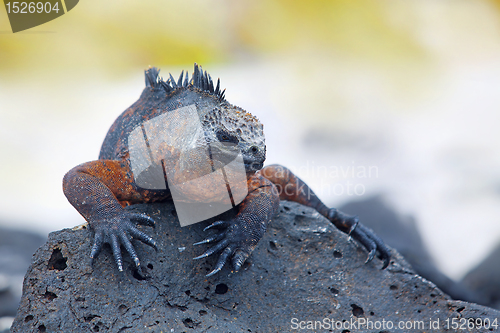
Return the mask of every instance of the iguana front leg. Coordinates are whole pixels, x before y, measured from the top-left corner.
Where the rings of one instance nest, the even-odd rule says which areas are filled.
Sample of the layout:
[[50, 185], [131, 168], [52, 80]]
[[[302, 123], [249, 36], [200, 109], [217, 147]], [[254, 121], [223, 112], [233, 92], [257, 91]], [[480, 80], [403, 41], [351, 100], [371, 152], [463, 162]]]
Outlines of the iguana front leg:
[[276, 187], [267, 179], [255, 173], [248, 181], [248, 194], [244, 200], [238, 207], [238, 213], [234, 219], [227, 221], [218, 221], [205, 228], [205, 230], [216, 228], [223, 230], [218, 233], [200, 242], [193, 244], [196, 245], [216, 242], [216, 245], [209, 249], [205, 253], [193, 259], [201, 259], [216, 253], [221, 252], [218, 261], [213, 270], [206, 276], [210, 276], [221, 270], [228, 260], [231, 261], [234, 271], [238, 271], [255, 248], [257, 244], [264, 234], [270, 221], [276, 213], [279, 207], [279, 197], [276, 191]]
[[281, 200], [295, 201], [306, 206], [312, 207], [334, 224], [338, 229], [351, 236], [362, 244], [369, 252], [367, 262], [371, 261], [378, 250], [379, 256], [383, 261], [383, 269], [387, 267], [390, 261], [390, 251], [381, 239], [370, 229], [361, 224], [356, 216], [349, 216], [334, 208], [328, 208], [304, 182], [293, 174], [290, 170], [280, 165], [272, 165], [266, 167], [259, 171], [262, 176], [270, 180], [277, 188]]
[[131, 241], [132, 237], [156, 248], [156, 244], [153, 239], [135, 227], [136, 223], [153, 226], [155, 221], [146, 215], [129, 212], [122, 207], [128, 203], [145, 201], [145, 193], [140, 193], [133, 184], [128, 167], [125, 162], [110, 160], [98, 160], [79, 165], [68, 172], [63, 179], [63, 191], [69, 201], [87, 221], [94, 232], [94, 243], [90, 255], [93, 261], [99, 253], [104, 243], [111, 244], [114, 258], [119, 270], [123, 271], [122, 257], [120, 245], [123, 245], [135, 263], [138, 268], [140, 263]]

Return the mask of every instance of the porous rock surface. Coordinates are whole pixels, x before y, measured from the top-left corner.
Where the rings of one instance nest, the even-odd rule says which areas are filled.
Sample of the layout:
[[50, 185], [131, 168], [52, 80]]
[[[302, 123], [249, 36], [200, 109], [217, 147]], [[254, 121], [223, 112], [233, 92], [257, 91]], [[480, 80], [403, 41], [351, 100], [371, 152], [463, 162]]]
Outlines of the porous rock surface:
[[[367, 252], [313, 210], [291, 202], [282, 202], [279, 216], [274, 219], [260, 243], [240, 272], [232, 274], [228, 268], [211, 277], [204, 276], [215, 266], [216, 257], [196, 261], [191, 259], [206, 250], [206, 245], [196, 246], [191, 245], [207, 236], [203, 229], [208, 223], [201, 223], [181, 228], [176, 217], [173, 204], [168, 203], [131, 206], [132, 210], [146, 213], [157, 221], [156, 229], [139, 227], [158, 241], [158, 252], [139, 242], [134, 242], [143, 267], [143, 273], [134, 272], [132, 261], [124, 255], [124, 273], [117, 272], [108, 246], [103, 250], [92, 268], [89, 264], [91, 233], [88, 229], [67, 229], [50, 234], [48, 241], [36, 253], [24, 281], [22, 300], [11, 332], [264, 332], [292, 332], [299, 331], [322, 332], [425, 332], [456, 331], [445, 327], [447, 319], [465, 320], [469, 318], [500, 319], [499, 311], [471, 303], [452, 300], [429, 282], [416, 274], [397, 252], [393, 250], [393, 258], [387, 270], [380, 270], [382, 263], [377, 259], [364, 265]], [[401, 322], [406, 324], [406, 329], [396, 329]], [[371, 321], [374, 328], [360, 325]], [[435, 326], [438, 319], [440, 327], [430, 327], [431, 321]], [[419, 328], [407, 326], [424, 324]]]
[[46, 238], [36, 233], [2, 227], [0, 227], [0, 324], [3, 317], [14, 317], [21, 298], [23, 277], [30, 263], [33, 253], [45, 242]]
[[[364, 224], [370, 228], [390, 246], [398, 251], [419, 275], [432, 282], [439, 288], [454, 299], [477, 303], [488, 306], [493, 307], [494, 303], [490, 301], [489, 293], [480, 293], [476, 291], [477, 289], [464, 283], [461, 283], [450, 278], [438, 268], [426, 246], [419, 231], [416, 221], [410, 216], [402, 216], [386, 203], [382, 195], [366, 198], [363, 200], [350, 202], [340, 207], [340, 210], [348, 214], [357, 215]], [[478, 278], [483, 289], [488, 290], [500, 287], [496, 281], [500, 281], [500, 265], [497, 264], [497, 280]], [[497, 254], [496, 258], [498, 258], [496, 262], [500, 264], [500, 259]], [[494, 276], [495, 271], [489, 274]], [[479, 274], [483, 277], [487, 274]], [[496, 255], [492, 253], [492, 258]]]

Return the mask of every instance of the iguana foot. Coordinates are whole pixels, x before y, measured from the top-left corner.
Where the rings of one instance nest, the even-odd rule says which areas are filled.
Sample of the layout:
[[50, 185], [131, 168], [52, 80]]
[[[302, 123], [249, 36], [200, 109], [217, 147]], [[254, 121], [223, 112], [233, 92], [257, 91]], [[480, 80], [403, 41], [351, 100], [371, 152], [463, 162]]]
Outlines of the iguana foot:
[[135, 224], [140, 224], [154, 227], [155, 223], [153, 219], [144, 214], [134, 213], [124, 211], [116, 215], [93, 223], [94, 234], [94, 242], [90, 255], [92, 263], [101, 250], [104, 243], [110, 244], [112, 249], [114, 258], [119, 271], [123, 271], [123, 267], [121, 251], [121, 244], [125, 248], [133, 260], [138, 269], [140, 266], [140, 262], [131, 241], [133, 239], [137, 239], [150, 246], [157, 249], [156, 242], [149, 236], [136, 228]]
[[[211, 276], [220, 271], [230, 259], [234, 271], [238, 271], [255, 248], [265, 231], [265, 226], [263, 230], [256, 230], [254, 227], [250, 229], [248, 223], [244, 223], [249, 217], [242, 217], [229, 221], [218, 221], [206, 227], [204, 231], [214, 228], [219, 229], [219, 232], [202, 241], [196, 243], [193, 245], [216, 243], [213, 247], [209, 248], [206, 252], [193, 259], [199, 259], [207, 257], [215, 253], [221, 252], [218, 260], [214, 268], [207, 276]], [[254, 222], [250, 219], [250, 223]]]
[[360, 223], [357, 216], [349, 216], [333, 208], [328, 212], [328, 219], [340, 230], [346, 233], [350, 236], [355, 239], [365, 247], [369, 253], [365, 263], [370, 262], [374, 257], [377, 251], [379, 252], [379, 257], [383, 262], [382, 269], [385, 269], [389, 264], [391, 256], [390, 249], [385, 244], [382, 239], [375, 234], [372, 230]]

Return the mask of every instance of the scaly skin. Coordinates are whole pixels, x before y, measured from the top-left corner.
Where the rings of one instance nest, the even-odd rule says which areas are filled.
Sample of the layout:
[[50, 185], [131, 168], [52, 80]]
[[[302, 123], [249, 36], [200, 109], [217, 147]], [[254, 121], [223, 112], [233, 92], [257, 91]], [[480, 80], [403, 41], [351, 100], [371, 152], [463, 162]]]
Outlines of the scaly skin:
[[[372, 260], [378, 250], [384, 269], [390, 261], [390, 251], [372, 231], [359, 223], [357, 217], [348, 216], [333, 208], [327, 208], [305, 184], [285, 167], [274, 165], [261, 169], [265, 158], [265, 143], [261, 124], [257, 119], [240, 108], [229, 104], [224, 98], [224, 92], [219, 89], [219, 81], [215, 89], [209, 75], [195, 64], [195, 71], [190, 80], [182, 74], [177, 82], [171, 77], [166, 82], [159, 78], [157, 69], [151, 67], [146, 73], [146, 86], [139, 100], [118, 117], [108, 132], [101, 149], [99, 160], [84, 163], [70, 170], [63, 179], [63, 190], [68, 200], [88, 222], [94, 233], [94, 243], [90, 255], [92, 259], [96, 258], [104, 243], [110, 243], [118, 270], [123, 271], [121, 245], [125, 248], [139, 269], [140, 261], [130, 240], [134, 238], [156, 248], [155, 240], [136, 228], [137, 223], [154, 226], [154, 221], [146, 215], [131, 213], [123, 208], [128, 205], [137, 203], [163, 201], [171, 199], [169, 188], [156, 190], [142, 188], [135, 183], [131, 167], [128, 139], [131, 132], [145, 122], [175, 109], [195, 104], [199, 113], [201, 123], [209, 141], [235, 146], [242, 152], [246, 171], [248, 195], [237, 207], [238, 212], [232, 220], [215, 222], [205, 229], [218, 228], [219, 232], [196, 244], [215, 243], [212, 247], [196, 259], [203, 258], [215, 253], [220, 253], [219, 259], [211, 275], [221, 270], [228, 260], [236, 272], [254, 250], [279, 207], [279, 199], [294, 201], [314, 208], [342, 231], [349, 234], [369, 251], [367, 262]], [[207, 167], [198, 162], [201, 156], [197, 151], [206, 151], [205, 142], [196, 142], [197, 147], [186, 153], [165, 149], [156, 151], [160, 155], [156, 163], [168, 158], [176, 160], [173, 175], [182, 179], [187, 175], [196, 178], [207, 174]], [[200, 188], [188, 188], [184, 195], [196, 201], [199, 196], [216, 203], [223, 199], [208, 183]]]

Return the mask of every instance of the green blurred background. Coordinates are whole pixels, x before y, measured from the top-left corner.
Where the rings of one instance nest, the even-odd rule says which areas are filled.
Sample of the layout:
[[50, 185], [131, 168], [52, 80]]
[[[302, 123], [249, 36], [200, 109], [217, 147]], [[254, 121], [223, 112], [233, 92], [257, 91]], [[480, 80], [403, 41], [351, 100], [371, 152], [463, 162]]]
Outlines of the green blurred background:
[[[269, 163], [282, 163], [296, 170], [329, 204], [337, 205], [380, 193], [401, 215], [413, 215], [440, 267], [453, 277], [458, 278], [490, 251], [500, 239], [500, 153], [498, 127], [500, 123], [500, 1], [477, 0], [287, 1], [282, 0], [218, 1], [183, 0], [113, 1], [84, 0], [68, 13], [52, 22], [12, 35], [5, 9], [0, 12], [0, 225], [32, 229], [43, 233], [82, 223], [82, 219], [66, 200], [60, 187], [63, 174], [75, 165], [97, 158], [101, 142], [114, 119], [137, 99], [144, 86], [143, 71], [151, 65], [177, 76], [182, 68], [191, 72], [195, 61], [215, 77], [220, 77], [228, 100], [256, 115], [265, 125]], [[343, 168], [377, 167], [378, 173], [369, 177], [325, 174], [318, 171], [320, 166]], [[349, 184], [362, 184], [363, 195], [347, 194]], [[346, 191], [333, 193], [331, 184], [341, 184]]]

